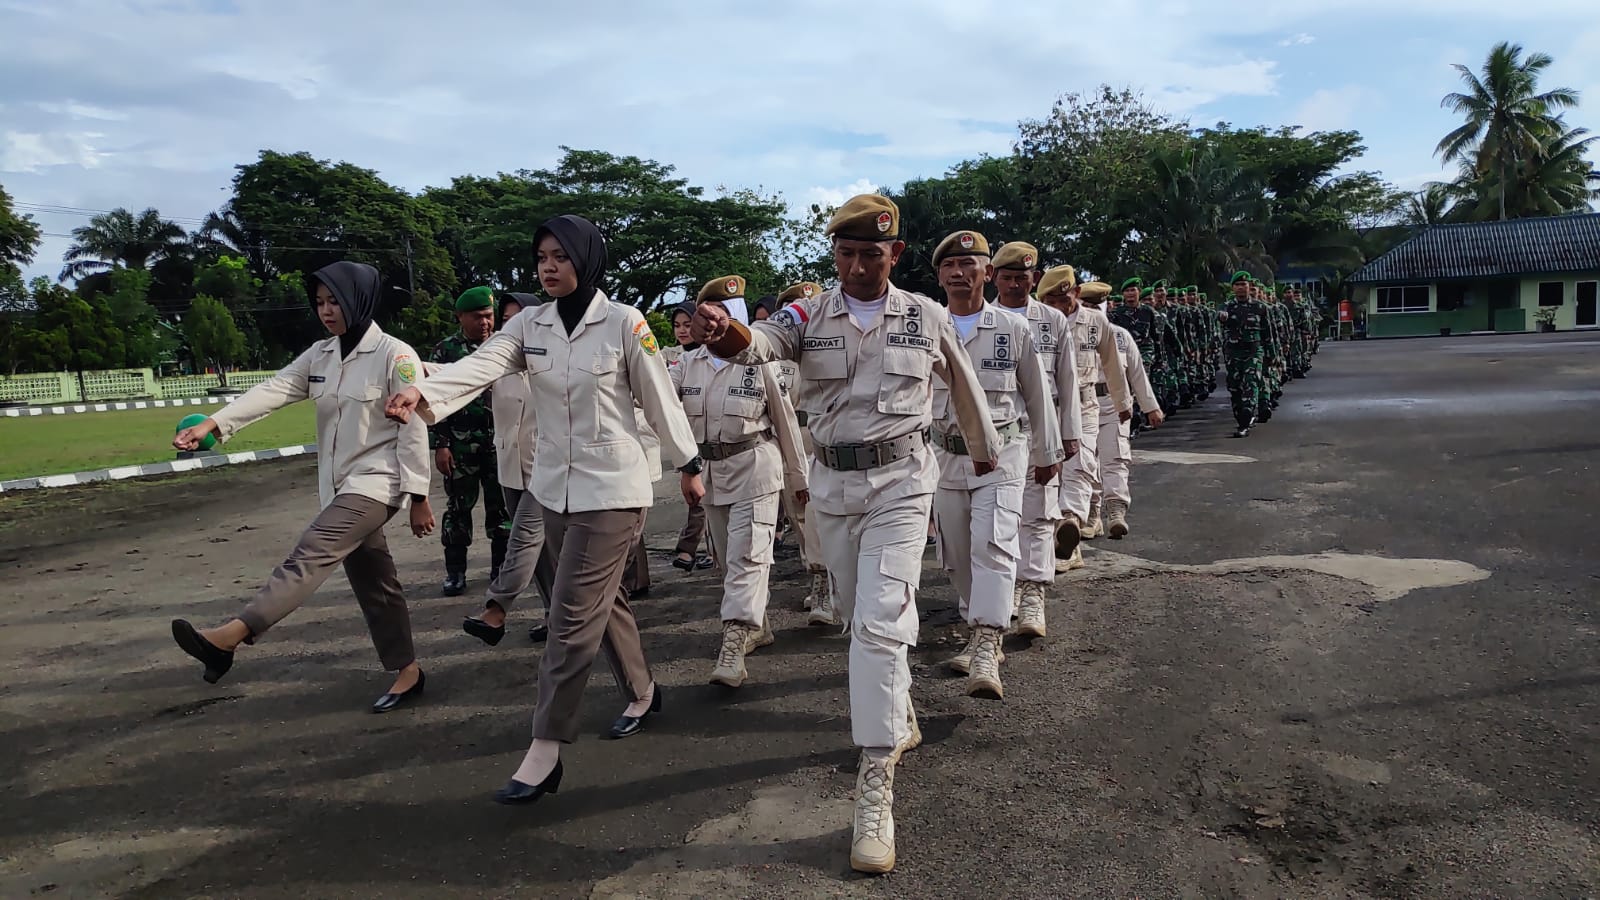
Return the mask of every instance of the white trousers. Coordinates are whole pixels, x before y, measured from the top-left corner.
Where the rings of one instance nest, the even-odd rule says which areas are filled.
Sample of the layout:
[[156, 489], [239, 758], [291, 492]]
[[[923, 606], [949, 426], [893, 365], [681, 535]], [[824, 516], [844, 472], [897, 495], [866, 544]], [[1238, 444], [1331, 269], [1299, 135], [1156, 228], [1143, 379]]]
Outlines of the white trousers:
[[852, 733], [856, 746], [889, 751], [909, 736], [910, 678], [907, 647], [915, 645], [920, 624], [914, 596], [919, 585], [932, 497], [924, 494], [884, 502], [862, 515], [833, 515], [814, 510], [826, 565], [833, 580], [835, 600], [842, 619], [849, 623], [851, 638], [848, 663]]
[[1105, 438], [1099, 441], [1097, 452], [1100, 476], [1094, 495], [1104, 506], [1104, 498], [1118, 499], [1125, 503], [1131, 503], [1130, 486], [1130, 473], [1132, 458], [1130, 434], [1130, 423], [1120, 421], [1113, 407], [1108, 413], [1109, 403], [1101, 409], [1099, 427]]
[[1021, 480], [996, 483], [971, 489], [939, 487], [934, 498], [938, 556], [958, 595], [960, 613], [969, 624], [1005, 628], [1010, 626], [1019, 554], [1019, 529], [1022, 517], [1023, 487]]
[[1091, 400], [1081, 403], [1081, 436], [1079, 453], [1063, 467], [1061, 498], [1061, 510], [1077, 515], [1080, 521], [1086, 520], [1095, 484], [1100, 478], [1097, 454], [1100, 416], [1099, 401], [1091, 396]]
[[[1030, 477], [1024, 478], [1019, 555], [1016, 578], [1025, 582], [1051, 583], [1054, 579], [1054, 539], [1055, 523], [1062, 518], [1060, 511], [1060, 474], [1045, 485], [1039, 485]], [[1076, 464], [1075, 460], [1068, 460], [1063, 465], [1063, 470]]]
[[769, 596], [769, 575], [772, 562], [779, 500], [777, 492], [749, 500], [738, 501], [727, 505], [706, 505], [707, 532], [714, 554], [724, 573], [721, 619], [725, 622], [741, 622], [759, 627], [765, 619]]
[[[800, 504], [793, 493], [785, 491], [783, 495], [784, 510], [790, 520], [794, 523], [799, 535], [799, 548], [803, 563], [812, 571], [824, 570], [822, 550], [818, 536], [815, 516], [811, 515], [804, 505]], [[801, 427], [801, 433], [806, 455], [807, 471], [814, 457], [814, 445], [808, 429]]]

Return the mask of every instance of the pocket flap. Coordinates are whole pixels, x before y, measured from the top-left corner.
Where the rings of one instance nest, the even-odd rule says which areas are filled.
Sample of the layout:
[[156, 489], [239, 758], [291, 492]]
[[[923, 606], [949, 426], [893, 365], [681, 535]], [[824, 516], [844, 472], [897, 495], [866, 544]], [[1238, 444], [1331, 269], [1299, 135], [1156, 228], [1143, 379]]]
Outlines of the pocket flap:
[[880, 556], [879, 573], [915, 588], [919, 585], [922, 568], [922, 553], [904, 550], [892, 547], [885, 547]]

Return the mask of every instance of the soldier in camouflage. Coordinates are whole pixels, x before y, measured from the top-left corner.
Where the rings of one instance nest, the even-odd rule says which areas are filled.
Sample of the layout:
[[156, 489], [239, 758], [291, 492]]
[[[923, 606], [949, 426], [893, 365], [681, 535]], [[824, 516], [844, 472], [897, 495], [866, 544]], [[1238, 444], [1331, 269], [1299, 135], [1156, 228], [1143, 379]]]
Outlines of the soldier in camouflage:
[[[1137, 276], [1125, 280], [1121, 286], [1122, 305], [1108, 311], [1107, 317], [1111, 323], [1127, 330], [1133, 338], [1150, 374], [1152, 388], [1156, 387], [1157, 360], [1161, 356], [1156, 342], [1157, 336], [1154, 311], [1148, 306], [1140, 303], [1143, 280]], [[1141, 428], [1143, 415], [1149, 412], [1136, 408], [1131, 424], [1131, 431], [1136, 434]], [[1159, 402], [1166, 403], [1157, 388], [1156, 395]], [[1173, 411], [1163, 405], [1163, 411], [1169, 414]]]
[[1256, 422], [1262, 400], [1267, 394], [1265, 383], [1265, 334], [1268, 327], [1265, 308], [1250, 296], [1252, 292], [1251, 278], [1247, 272], [1241, 271], [1233, 275], [1232, 286], [1234, 297], [1217, 314], [1223, 329], [1226, 352], [1226, 383], [1230, 393], [1233, 413], [1238, 427], [1234, 437], [1246, 437]]
[[[511, 524], [499, 482], [491, 407], [491, 389], [487, 389], [472, 402], [429, 428], [429, 441], [447, 490], [448, 502], [441, 528], [447, 574], [441, 592], [446, 596], [459, 596], [465, 591], [468, 549], [472, 541], [472, 511], [481, 493], [484, 505], [484, 526], [491, 543], [491, 580], [497, 575], [506, 553]], [[428, 361], [438, 364], [455, 363], [475, 351], [494, 332], [494, 293], [489, 287], [474, 287], [461, 294], [455, 306], [461, 330], [438, 343]]]

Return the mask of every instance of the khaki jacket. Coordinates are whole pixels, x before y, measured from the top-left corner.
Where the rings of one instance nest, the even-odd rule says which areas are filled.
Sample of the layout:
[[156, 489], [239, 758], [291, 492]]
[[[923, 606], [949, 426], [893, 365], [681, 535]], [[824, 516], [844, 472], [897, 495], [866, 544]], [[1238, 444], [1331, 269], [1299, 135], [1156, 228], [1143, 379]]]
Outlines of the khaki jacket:
[[[1142, 359], [1142, 355], [1131, 333], [1120, 326], [1112, 325], [1112, 332], [1122, 366], [1125, 370], [1127, 380], [1142, 411], [1146, 413], [1161, 410], [1152, 389]], [[1111, 412], [1117, 412], [1114, 405], [1110, 403], [1109, 398], [1100, 398], [1103, 414], [1109, 407]]]
[[[977, 324], [964, 340], [955, 332], [984, 392], [989, 419], [996, 429], [1015, 423], [1033, 423], [1029, 435], [1013, 441], [1030, 445], [1032, 454], [1002, 453], [995, 471], [980, 478], [963, 456], [940, 450], [941, 487], [969, 489], [992, 483], [1023, 479], [1023, 462], [1029, 457], [1036, 468], [1060, 463], [1064, 457], [1061, 430], [1042, 359], [1034, 347], [1032, 330], [1025, 318], [991, 303], [984, 306]], [[940, 383], [933, 388], [933, 431], [949, 433], [958, 429], [949, 387]]]
[[599, 510], [642, 508], [652, 505], [654, 473], [635, 414], [638, 405], [674, 467], [683, 466], [696, 455], [696, 446], [647, 322], [637, 309], [610, 302], [603, 292], [598, 292], [570, 337], [560, 319], [557, 304], [551, 302], [522, 312], [466, 359], [439, 368], [418, 386], [426, 403], [418, 408], [427, 422], [448, 414], [451, 401], [479, 391], [501, 377], [526, 369], [537, 428], [528, 490], [546, 508], [573, 513]]
[[708, 350], [702, 347], [688, 353], [670, 371], [696, 442], [736, 443], [754, 439], [760, 442], [752, 449], [722, 460], [706, 460], [705, 503], [720, 506], [785, 491], [792, 493], [807, 489], [806, 461], [794, 412], [779, 382], [775, 364], [749, 366], [727, 363], [718, 371]]
[[1105, 383], [1117, 411], [1130, 411], [1133, 405], [1124, 369], [1118, 357], [1115, 342], [1111, 335], [1111, 324], [1103, 312], [1083, 305], [1067, 318], [1073, 332], [1079, 389], [1085, 406], [1093, 410], [1100, 405], [1096, 397], [1095, 384]]
[[1080, 388], [1071, 329], [1066, 316], [1053, 308], [1030, 297], [1025, 308], [1016, 309], [995, 303], [997, 309], [1026, 317], [1033, 336], [1035, 348], [1043, 363], [1064, 441], [1082, 439], [1081, 406], [1078, 400]]
[[279, 408], [309, 398], [316, 408], [319, 498], [324, 509], [339, 494], [354, 493], [396, 508], [410, 495], [428, 495], [432, 467], [425, 422], [415, 419], [403, 426], [384, 417], [387, 397], [419, 381], [423, 367], [414, 349], [372, 324], [350, 356], [342, 359], [337, 336], [317, 342], [277, 374], [255, 386], [213, 415], [222, 441]]
[[[883, 314], [864, 332], [850, 319], [842, 291], [836, 288], [794, 303], [748, 328], [735, 322], [713, 351], [743, 365], [758, 365], [777, 360], [797, 360], [803, 401], [809, 412], [808, 428], [817, 447], [877, 443], [925, 431], [932, 425], [932, 391], [934, 374], [949, 386], [951, 402], [973, 460], [995, 461], [1001, 445], [988, 416], [982, 388], [943, 308], [930, 298], [889, 286]], [[833, 515], [861, 515], [883, 502], [935, 492], [939, 471], [930, 445], [909, 456], [885, 466], [856, 471], [835, 471], [818, 462], [812, 467], [809, 490], [818, 510]]]

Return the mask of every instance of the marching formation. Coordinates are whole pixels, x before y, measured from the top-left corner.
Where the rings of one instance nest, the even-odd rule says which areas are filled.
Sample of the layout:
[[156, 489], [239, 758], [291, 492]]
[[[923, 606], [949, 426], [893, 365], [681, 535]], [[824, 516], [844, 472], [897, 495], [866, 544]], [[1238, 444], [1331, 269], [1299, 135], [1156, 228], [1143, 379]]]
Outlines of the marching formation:
[[641, 534], [666, 458], [690, 512], [673, 564], [721, 569], [721, 637], [706, 679], [734, 690], [749, 681], [748, 655], [775, 641], [768, 621], [769, 577], [782, 522], [787, 522], [811, 577], [808, 622], [847, 633], [850, 730], [860, 751], [850, 859], [858, 872], [883, 873], [895, 868], [894, 798], [897, 766], [921, 743], [907, 655], [920, 636], [916, 599], [929, 537], [957, 595], [967, 643], [948, 663], [974, 698], [1003, 698], [1006, 635], [1035, 640], [1048, 636], [1046, 597], [1057, 575], [1083, 565], [1082, 540], [1127, 536], [1133, 437], [1208, 398], [1223, 367], [1241, 437], [1270, 416], [1288, 380], [1306, 375], [1317, 344], [1317, 310], [1291, 289], [1282, 296], [1241, 271], [1220, 311], [1197, 288], [1124, 280], [1120, 305], [1106, 311], [1114, 289], [1063, 264], [1045, 269], [1035, 246], [963, 229], [943, 238], [932, 254], [943, 302], [895, 287], [889, 276], [905, 250], [897, 207], [874, 193], [849, 199], [827, 223], [839, 283], [830, 289], [807, 281], [753, 301], [740, 274], [713, 277], [673, 317], [682, 352], [669, 363], [641, 312], [605, 296], [606, 243], [592, 223], [572, 215], [549, 220], [533, 236], [543, 297], [472, 288], [456, 304], [462, 328], [423, 361], [371, 321], [378, 291], [376, 270], [345, 262], [316, 273], [314, 309], [330, 333], [278, 374], [173, 441], [188, 450], [213, 433], [225, 438], [280, 406], [308, 397], [316, 404], [322, 511], [240, 617], [206, 630], [177, 619], [173, 637], [214, 683], [230, 670], [237, 652], [298, 606], [341, 564], [360, 602], [384, 668], [399, 674], [372, 711], [390, 712], [420, 697], [426, 680], [413, 654], [409, 615], [381, 527], [404, 507], [419, 538], [435, 527], [427, 499], [430, 451], [450, 496], [443, 524], [447, 596], [465, 592], [472, 508], [482, 495], [492, 563], [482, 605], [465, 616], [462, 630], [491, 647], [500, 644], [516, 597], [536, 585], [546, 612], [530, 636], [548, 642], [540, 663], [531, 745], [495, 801], [523, 805], [559, 790], [585, 684], [596, 657], [605, 657], [624, 705], [607, 737], [635, 736], [664, 706], [631, 605], [649, 585]]

